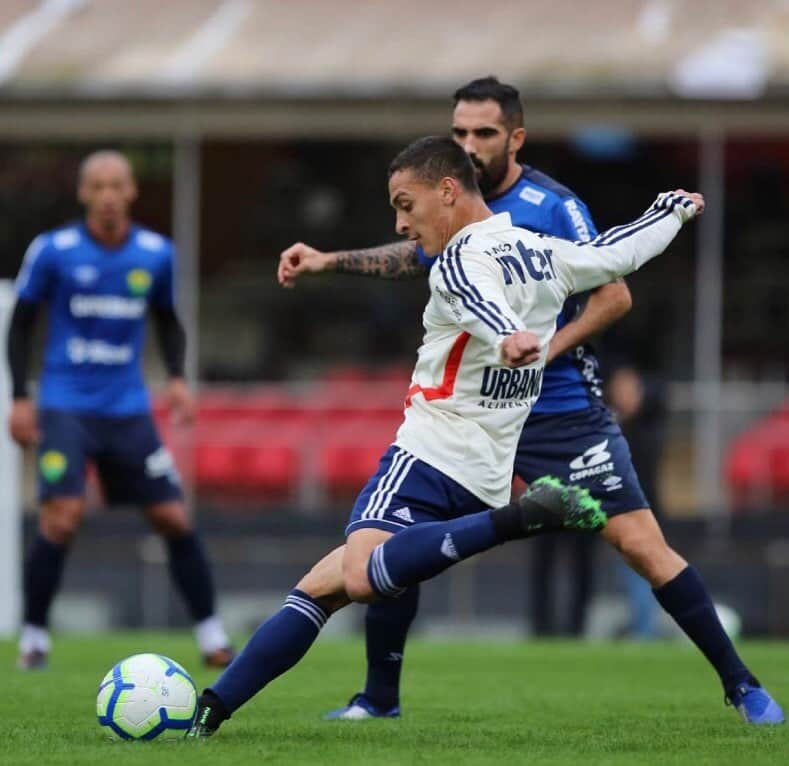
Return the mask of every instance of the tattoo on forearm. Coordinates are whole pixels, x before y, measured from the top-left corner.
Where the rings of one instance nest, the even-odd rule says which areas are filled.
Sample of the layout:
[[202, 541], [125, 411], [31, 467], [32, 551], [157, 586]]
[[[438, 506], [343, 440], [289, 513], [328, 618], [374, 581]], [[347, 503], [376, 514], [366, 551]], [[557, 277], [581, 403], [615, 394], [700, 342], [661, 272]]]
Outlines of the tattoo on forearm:
[[355, 274], [380, 278], [400, 280], [412, 279], [427, 273], [427, 268], [418, 261], [417, 248], [415, 242], [405, 241], [367, 249], [343, 251], [338, 251], [335, 270], [341, 273]]

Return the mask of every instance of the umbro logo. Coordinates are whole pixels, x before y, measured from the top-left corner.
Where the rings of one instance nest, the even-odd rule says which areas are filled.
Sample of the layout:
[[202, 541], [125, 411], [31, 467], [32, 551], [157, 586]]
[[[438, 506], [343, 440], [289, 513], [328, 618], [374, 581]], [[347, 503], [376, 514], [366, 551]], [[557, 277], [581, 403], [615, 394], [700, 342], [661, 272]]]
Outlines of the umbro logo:
[[439, 551], [446, 557], [455, 561], [459, 561], [460, 557], [457, 551], [450, 533], [446, 533], [443, 540]]
[[396, 510], [392, 512], [392, 516], [397, 518], [408, 523], [413, 523], [414, 521], [412, 516], [408, 507], [404, 507]]

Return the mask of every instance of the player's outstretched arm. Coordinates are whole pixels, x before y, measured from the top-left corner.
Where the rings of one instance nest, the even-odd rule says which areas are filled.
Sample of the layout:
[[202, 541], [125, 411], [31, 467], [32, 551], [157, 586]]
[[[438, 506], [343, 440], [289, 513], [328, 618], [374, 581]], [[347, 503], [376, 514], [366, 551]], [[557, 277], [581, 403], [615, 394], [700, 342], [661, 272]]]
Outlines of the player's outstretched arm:
[[605, 231], [589, 243], [569, 243], [563, 240], [544, 238], [545, 242], [551, 241], [554, 249], [547, 251], [556, 265], [556, 274], [568, 293], [583, 292], [600, 286], [633, 272], [666, 249], [684, 224], [703, 212], [705, 203], [702, 195], [679, 189], [660, 194], [652, 205], [637, 220]]
[[416, 243], [404, 241], [371, 248], [330, 252], [322, 252], [303, 243], [296, 243], [281, 253], [277, 275], [280, 285], [287, 288], [294, 287], [297, 278], [303, 274], [312, 274], [330, 271], [389, 279], [410, 279], [427, 274], [427, 268], [418, 260]]

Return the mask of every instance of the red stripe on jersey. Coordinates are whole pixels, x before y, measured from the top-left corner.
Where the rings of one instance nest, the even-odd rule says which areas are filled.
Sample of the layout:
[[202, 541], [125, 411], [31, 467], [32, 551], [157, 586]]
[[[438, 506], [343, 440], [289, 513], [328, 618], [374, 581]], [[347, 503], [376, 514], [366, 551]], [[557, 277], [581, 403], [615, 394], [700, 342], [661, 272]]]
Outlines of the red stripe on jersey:
[[405, 408], [409, 407], [413, 396], [419, 393], [423, 394], [426, 400], [444, 399], [452, 396], [458, 371], [465, 348], [471, 336], [468, 332], [462, 332], [456, 339], [449, 353], [446, 364], [442, 381], [439, 386], [423, 388], [419, 385], [414, 385], [409, 388], [405, 401]]

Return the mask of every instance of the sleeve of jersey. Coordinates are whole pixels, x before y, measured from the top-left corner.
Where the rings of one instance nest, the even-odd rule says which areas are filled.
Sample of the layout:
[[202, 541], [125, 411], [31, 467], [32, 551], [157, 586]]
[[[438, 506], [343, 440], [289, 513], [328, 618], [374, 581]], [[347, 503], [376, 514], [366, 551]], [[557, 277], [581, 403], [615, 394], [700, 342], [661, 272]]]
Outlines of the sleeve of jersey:
[[557, 208], [559, 212], [557, 226], [557, 231], [550, 233], [574, 241], [587, 242], [597, 236], [597, 230], [592, 220], [590, 212], [584, 203], [574, 197], [567, 197], [561, 201]]
[[524, 323], [509, 305], [504, 289], [504, 280], [498, 264], [491, 258], [469, 248], [456, 248], [440, 256], [431, 273], [431, 288], [439, 305], [451, 321], [470, 334], [494, 346], [500, 345], [503, 338], [515, 332], [525, 329]]
[[601, 234], [589, 243], [570, 243], [563, 240], [551, 240], [554, 250], [551, 259], [557, 278], [561, 280], [568, 293], [577, 293], [592, 289], [633, 272], [664, 251], [679, 231], [683, 223], [695, 214], [695, 207], [689, 199], [666, 194], [660, 196], [652, 206], [639, 218], [631, 223], [613, 228]]
[[157, 272], [154, 288], [151, 298], [152, 302], [157, 308], [166, 309], [173, 308], [175, 304], [174, 287], [174, 277], [173, 277], [175, 253], [174, 248], [171, 246], [167, 248], [166, 253]]
[[45, 235], [41, 235], [33, 240], [26, 251], [22, 265], [16, 281], [16, 291], [19, 298], [30, 303], [37, 303], [45, 299], [49, 289], [51, 277], [51, 261], [48, 246], [48, 239]]

